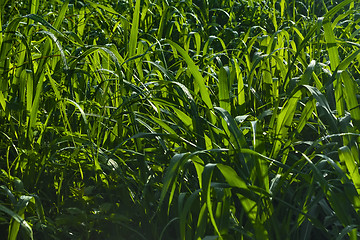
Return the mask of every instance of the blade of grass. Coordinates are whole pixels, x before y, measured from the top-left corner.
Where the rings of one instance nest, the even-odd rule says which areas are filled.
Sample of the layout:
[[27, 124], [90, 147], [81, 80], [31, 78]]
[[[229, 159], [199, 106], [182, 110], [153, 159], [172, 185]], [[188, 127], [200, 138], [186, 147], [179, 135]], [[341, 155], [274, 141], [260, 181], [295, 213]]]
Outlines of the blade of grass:
[[276, 139], [273, 146], [271, 155], [273, 159], [277, 157], [282, 145], [282, 141], [287, 138], [288, 132], [293, 120], [297, 104], [297, 103], [302, 95], [301, 91], [299, 90], [285, 103], [282, 109], [277, 118], [277, 121], [275, 131], [275, 139]]
[[360, 105], [357, 99], [357, 95], [359, 92], [359, 88], [357, 83], [351, 78], [349, 73], [348, 71], [344, 71], [341, 75], [344, 84], [344, 88], [343, 92], [345, 99], [346, 104], [348, 109], [349, 109], [351, 116], [354, 122], [355, 129], [360, 130]]
[[[339, 65], [340, 63], [338, 48], [332, 26], [331, 22], [328, 20], [329, 21], [324, 21], [323, 26], [325, 38], [327, 45], [328, 52], [330, 61], [330, 66], [333, 73]], [[336, 108], [339, 116], [344, 116], [345, 111], [344, 104], [342, 88], [341, 78], [337, 78], [334, 82]]]
[[219, 230], [216, 222], [214, 216], [212, 208], [211, 195], [211, 190], [210, 185], [211, 187], [211, 181], [213, 173], [213, 171], [217, 164], [214, 164], [210, 163], [206, 165], [205, 166], [202, 175], [203, 184], [202, 182], [203, 188], [203, 194], [206, 204], [207, 208], [210, 218], [210, 220], [220, 240], [222, 240], [223, 239]]
[[[256, 202], [253, 201], [251, 197], [244, 196], [238, 193], [237, 195], [241, 203], [244, 208], [247, 215], [253, 225], [255, 232], [256, 239], [268, 239], [268, 233], [265, 228], [263, 224], [264, 219], [262, 216], [258, 216], [258, 211]], [[235, 187], [241, 189], [248, 190], [247, 184], [242, 180], [232, 168], [226, 165], [220, 164], [216, 164], [217, 167], [225, 178], [227, 182], [230, 186]]]
[[170, 40], [165, 40], [178, 51], [184, 59], [188, 66], [190, 71], [194, 78], [196, 83], [199, 88], [202, 99], [210, 111], [211, 110], [213, 109], [213, 105], [211, 101], [210, 96], [206, 87], [204, 78], [201, 75], [199, 71], [199, 67], [195, 64], [188, 54], [179, 45], [175, 43]]
[[181, 208], [179, 209], [180, 215], [180, 239], [185, 240], [186, 238], [186, 228], [187, 216], [193, 206], [194, 202], [199, 196], [199, 194], [201, 190], [199, 189], [192, 193], [185, 202], [185, 205]]
[[[33, 239], [33, 233], [32, 229], [29, 225], [23, 218], [13, 211], [6, 207], [0, 204], [0, 211], [1, 211], [9, 215], [15, 221], [25, 229], [27, 236], [31, 239]], [[16, 237], [18, 233], [18, 229], [12, 227], [12, 225], [10, 225], [9, 228], [9, 238], [7, 239], [16, 239]]]
[[136, 0], [132, 23], [130, 35], [129, 44], [129, 53], [128, 58], [134, 57], [136, 50], [138, 35], [138, 31], [140, 16], [140, 0]]
[[177, 173], [182, 166], [189, 154], [187, 153], [181, 153], [183, 154], [178, 154], [174, 155], [170, 162], [168, 169], [165, 174], [163, 181], [163, 185], [159, 202], [159, 207], [160, 207], [165, 198], [166, 194], [170, 188], [172, 189], [170, 194], [170, 198], [168, 202], [168, 212], [170, 211], [170, 207], [174, 193], [175, 188], [174, 188], [178, 174]]
[[58, 18], [57, 16], [55, 23], [53, 25], [54, 28], [59, 30], [60, 32], [60, 27], [62, 23], [69, 5], [69, 0], [65, 0], [58, 14]]
[[219, 95], [220, 107], [230, 113], [231, 111], [230, 99], [229, 82], [229, 68], [227, 67], [223, 67], [219, 69], [221, 70], [220, 71], [218, 79], [219, 81]]
[[346, 146], [342, 146], [344, 147], [339, 148], [338, 153], [339, 151], [339, 157], [341, 162], [345, 164], [350, 176], [351, 181], [353, 182], [357, 191], [359, 196], [360, 196], [360, 176], [359, 172], [358, 167], [350, 149]]

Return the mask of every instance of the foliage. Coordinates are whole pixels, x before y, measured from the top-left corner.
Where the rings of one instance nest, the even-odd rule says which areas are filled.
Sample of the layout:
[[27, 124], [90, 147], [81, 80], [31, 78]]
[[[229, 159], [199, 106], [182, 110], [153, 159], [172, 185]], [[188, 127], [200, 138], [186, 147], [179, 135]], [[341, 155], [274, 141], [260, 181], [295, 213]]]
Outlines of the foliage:
[[360, 199], [359, 150], [360, 133], [359, 46], [359, 2], [351, 0], [335, 1], [216, 0], [212, 1], [199, 0], [169, 1], [164, 0], [102, 1], [81, 0], [21, 1], [8, 0], [0, 2], [0, 79], [0, 224], [1, 231], [11, 239], [315, 239], [358, 239]]

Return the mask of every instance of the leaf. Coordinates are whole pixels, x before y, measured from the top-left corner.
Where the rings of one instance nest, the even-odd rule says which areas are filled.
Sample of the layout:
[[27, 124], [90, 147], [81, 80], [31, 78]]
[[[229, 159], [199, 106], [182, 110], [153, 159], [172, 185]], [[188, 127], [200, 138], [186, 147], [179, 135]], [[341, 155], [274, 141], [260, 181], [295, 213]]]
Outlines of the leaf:
[[310, 64], [309, 64], [301, 78], [301, 80], [299, 84], [300, 85], [309, 85], [310, 83], [310, 81], [316, 65], [316, 61], [315, 60], [311, 60]]
[[[1, 211], [11, 216], [12, 219], [14, 220], [23, 227], [25, 231], [27, 236], [31, 239], [33, 239], [33, 233], [32, 229], [26, 221], [16, 213], [4, 206], [0, 204], [0, 211]], [[15, 240], [18, 234], [18, 230], [20, 229], [16, 228], [13, 224], [9, 226], [9, 239], [13, 240], [13, 239]]]
[[175, 43], [170, 40], [165, 40], [178, 51], [184, 59], [187, 64], [189, 68], [189, 70], [192, 74], [198, 87], [199, 87], [202, 99], [210, 111], [213, 107], [205, 82], [204, 78], [201, 75], [198, 68], [188, 54], [179, 45]]
[[[229, 166], [221, 164], [216, 164], [217, 167], [225, 178], [227, 183], [232, 187], [248, 190], [248, 188], [246, 182], [238, 176], [236, 172]], [[244, 196], [243, 196], [239, 199], [245, 210], [248, 215], [249, 218], [253, 224], [256, 222], [257, 214], [257, 210], [256, 203], [248, 198]]]
[[[247, 215], [254, 227], [257, 239], [268, 239], [268, 233], [263, 224], [264, 218], [258, 215], [257, 203], [252, 200], [248, 197], [237, 193], [237, 195]], [[225, 178], [227, 182], [230, 186], [245, 190], [249, 190], [244, 180], [239, 177], [235, 171], [230, 167], [226, 165], [220, 164], [216, 164], [217, 167]]]
[[347, 146], [342, 146], [344, 147], [339, 148], [338, 153], [339, 151], [339, 157], [341, 162], [345, 164], [350, 176], [351, 181], [353, 182], [358, 193], [360, 196], [360, 176], [358, 167], [356, 163], [356, 161], [351, 151]]
[[65, 16], [66, 12], [68, 8], [69, 2], [69, 0], [65, 0], [58, 14], [58, 18], [57, 16], [55, 23], [54, 22], [53, 26], [55, 29], [60, 29], [61, 24]]
[[[185, 240], [186, 238], [186, 221], [187, 216], [193, 206], [194, 202], [199, 196], [200, 190], [201, 189], [194, 191], [188, 198], [185, 202], [185, 204], [180, 210], [179, 208], [180, 216], [180, 239]], [[181, 196], [180, 194], [179, 198]]]
[[273, 146], [271, 156], [276, 159], [281, 148], [282, 143], [281, 142], [287, 139], [288, 135], [289, 128], [291, 127], [293, 120], [293, 119], [297, 105], [297, 103], [302, 95], [301, 91], [299, 90], [298, 90], [291, 97], [284, 105], [280, 113], [278, 114], [277, 119], [275, 131], [275, 137], [276, 139]]
[[189, 155], [188, 153], [182, 153], [180, 154], [175, 154], [172, 158], [171, 160], [168, 168], [163, 179], [163, 185], [160, 197], [159, 203], [159, 207], [160, 207], [165, 198], [166, 194], [171, 187], [170, 198], [168, 202], [168, 211], [170, 211], [170, 207], [174, 193], [175, 189], [176, 180], [178, 176], [178, 172], [181, 168]]
[[38, 22], [40, 23], [44, 26], [51, 30], [55, 31], [57, 33], [61, 36], [65, 37], [60, 31], [55, 28], [49, 23], [41, 17], [35, 14], [30, 14], [23, 17], [26, 18], [36, 21], [34, 22]]
[[217, 224], [215, 220], [212, 208], [212, 204], [210, 194], [211, 178], [212, 180], [213, 171], [217, 164], [214, 164], [210, 163], [206, 165], [205, 166], [202, 174], [203, 186], [203, 196], [205, 199], [207, 208], [210, 218], [210, 220], [216, 232], [220, 238], [221, 239], [222, 239], [221, 234], [217, 226]]
[[229, 82], [230, 82], [229, 79], [229, 68], [227, 67], [221, 67], [220, 70], [219, 77], [218, 75], [219, 85], [219, 95], [220, 107], [230, 113], [231, 111], [230, 99]]
[[236, 144], [239, 149], [248, 147], [247, 146], [246, 140], [245, 138], [241, 131], [239, 129], [236, 123], [231, 115], [224, 109], [218, 107], [214, 107], [215, 112], [219, 114], [224, 120], [226, 123], [229, 130], [232, 134], [236, 142]]
[[344, 71], [341, 75], [344, 85], [343, 93], [348, 110], [349, 109], [352, 119], [353, 119], [355, 128], [359, 131], [360, 129], [360, 105], [357, 98], [357, 93], [359, 93], [359, 87], [357, 83], [350, 77], [350, 73], [347, 72], [349, 71]]
[[136, 0], [135, 8], [134, 10], [132, 24], [130, 35], [129, 44], [129, 58], [133, 57], [135, 55], [137, 43], [138, 35], [138, 31], [140, 15], [140, 0]]

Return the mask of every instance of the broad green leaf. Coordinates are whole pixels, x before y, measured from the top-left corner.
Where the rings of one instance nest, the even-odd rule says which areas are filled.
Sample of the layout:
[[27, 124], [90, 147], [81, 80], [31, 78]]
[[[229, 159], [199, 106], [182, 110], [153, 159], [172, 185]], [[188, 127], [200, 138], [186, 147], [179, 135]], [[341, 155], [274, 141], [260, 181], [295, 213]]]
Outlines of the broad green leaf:
[[42, 18], [42, 17], [35, 14], [30, 14], [25, 16], [22, 18], [27, 18], [33, 20], [33, 21], [41, 23], [42, 25], [46, 27], [50, 30], [52, 30], [61, 36], [64, 36], [60, 31], [55, 28], [48, 22]]
[[201, 237], [205, 234], [207, 225], [207, 205], [205, 202], [201, 207], [200, 212], [199, 210], [199, 215], [195, 232], [195, 239], [201, 239]]
[[91, 1], [86, 0], [86, 2], [87, 2], [95, 8], [100, 8], [112, 14], [117, 15], [121, 15], [111, 7], [101, 4], [95, 3]]
[[164, 30], [165, 29], [167, 28], [165, 27], [168, 22], [168, 17], [169, 7], [165, 0], [161, 14], [161, 17], [158, 29], [157, 36], [158, 39], [162, 39]]
[[306, 103], [301, 115], [297, 128], [297, 132], [300, 133], [308, 122], [308, 121], [313, 114], [314, 114], [315, 106], [315, 99], [311, 100], [310, 100]]
[[60, 53], [64, 68], [66, 71], [68, 68], [67, 60], [65, 54], [65, 53], [59, 41], [53, 33], [45, 31], [40, 31], [37, 33], [41, 33], [49, 36], [50, 38], [56, 45], [57, 46]]
[[230, 99], [229, 82], [230, 82], [229, 69], [228, 67], [222, 67], [221, 69], [220, 67], [220, 72], [218, 76], [219, 84], [219, 95], [220, 107], [230, 113], [231, 111]]
[[348, 234], [350, 235], [350, 239], [354, 240], [358, 239], [357, 237], [357, 233], [358, 225], [357, 225], [351, 224], [353, 225], [349, 225], [344, 228], [341, 232], [336, 239], [337, 240], [341, 240], [346, 238], [344, 237]]
[[83, 37], [84, 37], [84, 32], [86, 25], [85, 17], [86, 15], [86, 8], [84, 7], [82, 7], [79, 12], [79, 21], [77, 23], [77, 32], [80, 38]]
[[359, 102], [357, 98], [357, 94], [359, 93], [359, 87], [357, 83], [353, 81], [350, 74], [346, 71], [344, 71], [341, 75], [344, 85], [343, 93], [347, 107], [349, 110], [352, 118], [354, 122], [355, 128], [360, 131], [360, 106]]
[[5, 98], [2, 92], [1, 91], [0, 89], [0, 103], [4, 112], [6, 109], [6, 103]]
[[327, 19], [331, 20], [331, 18], [343, 8], [347, 5], [354, 2], [353, 0], [343, 0], [345, 1], [341, 1], [340, 3], [333, 7], [323, 16], [325, 18], [323, 19]]
[[240, 106], [241, 110], [244, 110], [245, 108], [245, 101], [246, 103], [245, 94], [245, 89], [243, 77], [241, 70], [237, 61], [234, 61], [235, 69], [238, 82], [237, 84], [238, 88], [237, 94], [238, 98], [238, 103]]
[[[30, 96], [33, 96], [33, 100], [28, 98], [28, 102], [32, 104], [27, 106], [32, 108], [27, 110], [31, 111], [30, 112], [28, 123], [28, 130], [27, 135], [30, 140], [34, 139], [33, 138], [33, 129], [35, 126], [37, 119], [39, 106], [40, 104], [40, 99], [42, 94], [44, 78], [46, 63], [45, 57], [39, 64], [33, 79], [29, 81], [34, 80], [34, 83], [28, 81], [28, 86], [27, 88], [29, 92]], [[52, 50], [52, 46], [50, 40], [48, 39], [47, 38], [43, 52], [43, 56], [47, 56], [50, 52]], [[33, 95], [32, 91], [33, 87], [33, 83], [34, 85], [36, 84], [35, 92]]]
[[340, 61], [337, 43], [330, 21], [328, 21], [323, 23], [324, 33], [328, 51], [329, 55], [331, 69], [333, 72], [337, 68], [340, 63]]
[[329, 125], [329, 131], [332, 132], [337, 132], [338, 127], [337, 126], [337, 120], [332, 111], [324, 95], [316, 88], [308, 85], [303, 85], [305, 86], [300, 86], [306, 89], [316, 100], [318, 104], [316, 106], [318, 110], [319, 118], [324, 122]]
[[[325, 21], [323, 25], [326, 43], [327, 43], [327, 47], [330, 61], [330, 66], [333, 73], [339, 65], [340, 61], [337, 43], [335, 37], [332, 27], [331, 22], [329, 21]], [[337, 78], [337, 79], [334, 83], [335, 94], [336, 106], [339, 116], [343, 116], [344, 114], [344, 108], [343, 91], [341, 85], [342, 85], [341, 80], [341, 78]]]

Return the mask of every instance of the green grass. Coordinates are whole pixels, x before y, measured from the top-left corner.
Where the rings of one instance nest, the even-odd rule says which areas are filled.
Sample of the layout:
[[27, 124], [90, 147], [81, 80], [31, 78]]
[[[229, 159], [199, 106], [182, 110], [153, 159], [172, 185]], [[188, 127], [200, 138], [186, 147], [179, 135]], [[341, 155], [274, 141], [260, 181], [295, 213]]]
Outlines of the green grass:
[[359, 2], [351, 0], [341, 1], [260, 1], [256, 0], [180, 1], [148, 0], [138, 1], [92, 1], [88, 0], [16, 1], [7, 0], [0, 4], [0, 146], [0, 232], [9, 239], [302, 239], [359, 239], [360, 201], [359, 149], [360, 135], [360, 81]]

